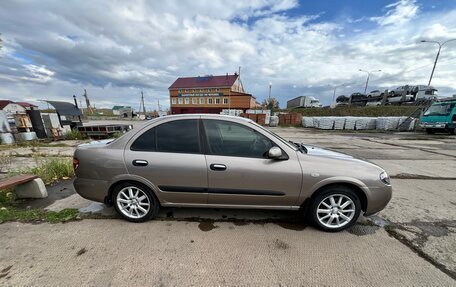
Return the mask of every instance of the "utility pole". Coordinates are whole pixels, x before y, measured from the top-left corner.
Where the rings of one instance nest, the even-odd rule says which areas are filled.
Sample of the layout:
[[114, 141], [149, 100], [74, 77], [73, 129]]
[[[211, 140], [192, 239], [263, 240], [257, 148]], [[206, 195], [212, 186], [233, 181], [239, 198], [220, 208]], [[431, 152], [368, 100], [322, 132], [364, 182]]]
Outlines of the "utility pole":
[[146, 112], [144, 101], [143, 91], [141, 91], [141, 98], [140, 111], [141, 109], [141, 105], [142, 107], [142, 111], [145, 116]]
[[436, 66], [441, 50], [442, 46], [449, 42], [454, 41], [456, 40], [456, 39], [451, 39], [446, 41], [445, 41], [442, 43], [438, 41], [435, 41], [421, 40], [421, 42], [426, 43], [434, 43], [439, 45], [439, 47], [435, 60], [433, 67], [428, 84], [428, 86], [430, 86]]
[[271, 99], [271, 94], [272, 84], [270, 81], [269, 86], [269, 95], [268, 98], [270, 102]]
[[381, 72], [383, 70], [366, 71], [368, 70], [359, 69], [359, 71], [366, 72], [368, 75], [366, 81], [365, 87], [364, 94], [366, 94], [369, 80], [370, 78], [371, 73], [377, 72]]

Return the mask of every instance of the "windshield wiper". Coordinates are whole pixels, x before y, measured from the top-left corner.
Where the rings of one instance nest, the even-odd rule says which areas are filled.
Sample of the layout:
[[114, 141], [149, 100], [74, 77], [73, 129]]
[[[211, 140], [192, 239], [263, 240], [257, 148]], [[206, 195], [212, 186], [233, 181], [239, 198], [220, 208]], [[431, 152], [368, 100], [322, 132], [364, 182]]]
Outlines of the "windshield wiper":
[[307, 153], [307, 148], [302, 144], [291, 141], [289, 141], [289, 142], [297, 147], [299, 151], [303, 153]]

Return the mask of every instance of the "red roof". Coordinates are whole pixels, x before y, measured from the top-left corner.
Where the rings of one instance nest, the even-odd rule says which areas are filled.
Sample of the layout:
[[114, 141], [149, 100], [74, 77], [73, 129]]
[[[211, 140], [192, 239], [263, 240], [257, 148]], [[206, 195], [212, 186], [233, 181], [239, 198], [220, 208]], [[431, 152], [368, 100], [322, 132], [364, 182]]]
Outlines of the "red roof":
[[176, 80], [168, 89], [187, 88], [200, 88], [223, 87], [230, 87], [234, 84], [239, 75], [235, 74], [233, 75], [228, 75], [216, 76], [208, 75], [210, 76], [187, 77], [181, 77]]
[[0, 100], [0, 110], [4, 109], [8, 104], [12, 103], [12, 101], [6, 100]]
[[31, 104], [27, 102], [17, 102], [15, 103], [25, 108], [30, 107], [39, 107], [33, 104]]

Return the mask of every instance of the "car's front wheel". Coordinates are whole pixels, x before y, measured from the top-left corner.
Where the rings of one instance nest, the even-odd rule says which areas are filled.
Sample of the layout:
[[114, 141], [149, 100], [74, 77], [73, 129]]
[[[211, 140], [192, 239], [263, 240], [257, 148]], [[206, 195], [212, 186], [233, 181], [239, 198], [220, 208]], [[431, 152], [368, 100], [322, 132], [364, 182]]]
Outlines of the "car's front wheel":
[[311, 206], [312, 219], [317, 227], [325, 231], [330, 231], [334, 232], [343, 230], [355, 224], [361, 211], [361, 203], [359, 198], [355, 192], [349, 188], [344, 186], [332, 186], [317, 194], [313, 200]]
[[143, 222], [157, 215], [159, 209], [159, 205], [158, 201], [152, 192], [147, 187], [137, 183], [122, 183], [115, 187], [112, 196], [112, 202], [117, 212], [125, 219], [132, 222]]

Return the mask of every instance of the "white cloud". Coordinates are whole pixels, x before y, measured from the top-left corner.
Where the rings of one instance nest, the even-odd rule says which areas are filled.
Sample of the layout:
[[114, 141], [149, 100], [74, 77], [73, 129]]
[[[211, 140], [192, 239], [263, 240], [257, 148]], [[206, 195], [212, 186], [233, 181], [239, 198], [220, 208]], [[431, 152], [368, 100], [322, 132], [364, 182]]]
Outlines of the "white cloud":
[[376, 17], [371, 17], [370, 20], [377, 22], [380, 26], [393, 25], [402, 25], [409, 22], [411, 20], [418, 14], [419, 10], [419, 5], [417, 5], [415, 0], [400, 0], [400, 1], [390, 4], [385, 7], [388, 10], [384, 16]]
[[[390, 88], [397, 85], [427, 83], [436, 51], [434, 45], [419, 43], [421, 39], [439, 40], [456, 38], [456, 9], [443, 12], [423, 12], [415, 1], [400, 1], [386, 7], [383, 16], [371, 18], [375, 26], [367, 29], [362, 26], [365, 17], [340, 22], [322, 21], [321, 14], [313, 15], [288, 16], [286, 12], [299, 4], [295, 1], [254, 0], [250, 1], [168, 1], [158, 2], [138, 1], [126, 3], [70, 1], [64, 5], [59, 2], [4, 2], [0, 8], [0, 19], [5, 47], [0, 52], [0, 98], [25, 99], [40, 94], [51, 99], [70, 100], [73, 94], [80, 95], [85, 87], [98, 107], [118, 104], [137, 105], [140, 89], [145, 91], [147, 101], [165, 103], [168, 99], [168, 88], [178, 76], [233, 73], [241, 65], [243, 85], [260, 100], [268, 95], [268, 83], [273, 82], [273, 93], [283, 105], [287, 99], [303, 94], [314, 94], [327, 104], [332, 97], [332, 88], [327, 86], [348, 82], [356, 82], [352, 87], [337, 91], [348, 93], [364, 89], [365, 74], [358, 71], [359, 67], [370, 70], [383, 69], [382, 73], [373, 75], [369, 86], [373, 88]], [[454, 93], [456, 89], [454, 66], [456, 62], [456, 43], [449, 43], [442, 51], [432, 83], [444, 93]]]

